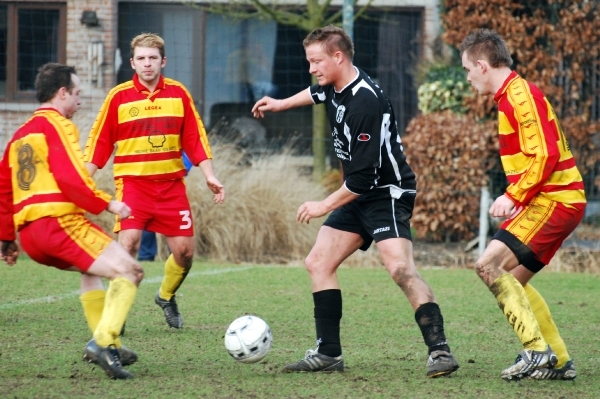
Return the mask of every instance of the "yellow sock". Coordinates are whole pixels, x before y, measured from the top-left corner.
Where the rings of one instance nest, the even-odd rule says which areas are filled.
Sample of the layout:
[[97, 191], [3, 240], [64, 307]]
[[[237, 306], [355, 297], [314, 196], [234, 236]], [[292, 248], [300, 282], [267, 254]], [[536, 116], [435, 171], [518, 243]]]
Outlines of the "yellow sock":
[[175, 262], [173, 254], [171, 254], [167, 260], [165, 264], [165, 275], [159, 290], [159, 296], [163, 299], [170, 300], [175, 293], [178, 289], [186, 277], [189, 270], [186, 270]]
[[84, 312], [85, 317], [88, 325], [92, 332], [94, 332], [99, 322], [104, 308], [105, 294], [105, 290], [94, 290], [81, 294], [80, 299]]
[[[95, 331], [101, 318], [104, 307], [106, 292], [103, 290], [93, 290], [82, 294], [80, 297], [80, 301], [82, 305], [87, 323], [92, 333]], [[115, 340], [115, 345], [118, 349], [122, 345], [119, 336]]]
[[547, 344], [542, 335], [537, 321], [534, 315], [522, 285], [509, 273], [505, 273], [495, 280], [490, 289], [496, 298], [498, 304], [526, 350], [533, 349], [531, 350], [542, 351], [546, 350]]
[[137, 288], [135, 284], [122, 276], [111, 281], [106, 292], [105, 305], [102, 315], [97, 327], [94, 332], [94, 337], [98, 345], [105, 347], [113, 344], [115, 345], [126, 318], [133, 303], [137, 292]]
[[562, 368], [570, 358], [565, 344], [554, 322], [546, 302], [536, 289], [529, 284], [527, 284], [524, 288], [533, 312], [539, 325], [543, 337], [551, 347], [557, 356], [558, 362], [555, 368]]

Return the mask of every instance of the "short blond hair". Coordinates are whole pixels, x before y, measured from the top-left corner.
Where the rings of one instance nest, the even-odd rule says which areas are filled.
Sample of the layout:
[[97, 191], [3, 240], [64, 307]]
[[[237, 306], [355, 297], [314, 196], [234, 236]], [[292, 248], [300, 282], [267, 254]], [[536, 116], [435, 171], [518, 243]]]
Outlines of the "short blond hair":
[[329, 25], [322, 28], [318, 28], [309, 33], [303, 41], [303, 45], [305, 49], [309, 46], [316, 43], [320, 43], [323, 47], [328, 55], [332, 55], [338, 50], [345, 54], [348, 59], [352, 61], [354, 54], [354, 46], [351, 38], [343, 29], [333, 25]]
[[159, 35], [152, 33], [142, 33], [133, 38], [131, 42], [131, 58], [135, 57], [134, 56], [135, 47], [139, 47], [158, 48], [161, 58], [165, 58], [165, 46], [164, 41]]

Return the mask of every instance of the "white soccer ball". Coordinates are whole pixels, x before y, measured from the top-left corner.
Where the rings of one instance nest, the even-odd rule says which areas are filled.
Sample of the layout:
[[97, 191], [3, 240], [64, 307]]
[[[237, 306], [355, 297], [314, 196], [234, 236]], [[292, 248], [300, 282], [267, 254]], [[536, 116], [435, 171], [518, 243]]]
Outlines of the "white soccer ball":
[[225, 333], [224, 342], [226, 348], [231, 357], [240, 362], [245, 363], [255, 363], [263, 359], [270, 350], [272, 342], [272, 336], [271, 329], [263, 319], [253, 315], [245, 315], [234, 320], [230, 325]]

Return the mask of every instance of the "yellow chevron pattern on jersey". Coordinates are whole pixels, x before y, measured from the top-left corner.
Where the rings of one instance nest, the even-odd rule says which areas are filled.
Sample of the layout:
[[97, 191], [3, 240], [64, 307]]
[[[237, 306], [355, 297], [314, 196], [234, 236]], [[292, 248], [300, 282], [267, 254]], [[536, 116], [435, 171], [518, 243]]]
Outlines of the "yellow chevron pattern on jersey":
[[94, 259], [97, 259], [100, 255], [113, 240], [106, 234], [100, 230], [93, 228], [89, 221], [82, 215], [78, 214], [74, 214], [57, 217], [57, 221], [66, 234], [81, 248]]
[[152, 101], [148, 99], [130, 102], [118, 106], [118, 123], [120, 124], [132, 121], [143, 119], [159, 117], [184, 117], [183, 101], [179, 98], [157, 98]]
[[[548, 150], [545, 138], [543, 133], [539, 114], [535, 105], [535, 101], [528, 85], [521, 79], [515, 79], [511, 84], [507, 92], [509, 100], [514, 109], [514, 115], [521, 128], [520, 138], [522, 151], [526, 154], [534, 154], [538, 151], [548, 157]], [[522, 190], [520, 196], [516, 196], [518, 201], [522, 201], [525, 196], [525, 192], [538, 183], [544, 174], [545, 163], [534, 159], [533, 162], [528, 162], [525, 175], [518, 184], [518, 189]], [[517, 193], [512, 192], [513, 195]]]
[[557, 203], [542, 196], [536, 196], [527, 207], [517, 215], [505, 229], [510, 232], [518, 239], [526, 245], [530, 242], [531, 238], [537, 234], [546, 224], [557, 205]]

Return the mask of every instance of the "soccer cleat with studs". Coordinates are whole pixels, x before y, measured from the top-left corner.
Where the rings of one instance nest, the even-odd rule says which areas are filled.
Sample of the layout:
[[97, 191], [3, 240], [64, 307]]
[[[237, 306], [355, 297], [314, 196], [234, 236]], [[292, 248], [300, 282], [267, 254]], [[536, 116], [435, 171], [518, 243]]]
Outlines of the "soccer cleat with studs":
[[102, 368], [109, 377], [113, 379], [132, 379], [134, 375], [124, 368], [120, 360], [117, 348], [113, 345], [106, 347], [100, 347], [93, 338], [88, 343], [84, 349], [84, 360], [97, 365]]
[[[136, 352], [122, 345], [120, 348], [116, 348], [122, 365], [125, 366], [130, 365], [134, 363], [138, 360], [138, 356]], [[84, 353], [83, 360], [92, 363], [97, 363], [96, 360], [100, 353], [101, 347], [96, 344], [95, 340], [92, 339], [88, 344]]]
[[542, 368], [534, 371], [530, 374], [528, 378], [538, 380], [574, 380], [577, 376], [575, 367], [573, 361], [569, 360], [563, 367], [559, 368]]
[[432, 351], [429, 357], [427, 363], [427, 376], [430, 378], [435, 378], [439, 377], [446, 376], [457, 370], [459, 366], [453, 355], [449, 352], [440, 350]]
[[548, 345], [545, 351], [523, 350], [517, 357], [514, 364], [502, 371], [501, 376], [505, 381], [518, 380], [529, 377], [535, 370], [544, 369], [553, 369], [557, 362], [557, 358], [549, 345]]
[[283, 372], [344, 372], [344, 363], [342, 355], [335, 357], [333, 357], [318, 353], [318, 346], [317, 349], [310, 349], [306, 351], [305, 358], [295, 363], [290, 364], [284, 367]]
[[170, 327], [179, 329], [183, 327], [183, 318], [178, 309], [176, 301], [176, 297], [174, 294], [170, 300], [165, 300], [160, 297], [158, 291], [155, 296], [155, 302], [158, 306], [162, 308], [165, 316], [167, 323]]

